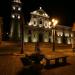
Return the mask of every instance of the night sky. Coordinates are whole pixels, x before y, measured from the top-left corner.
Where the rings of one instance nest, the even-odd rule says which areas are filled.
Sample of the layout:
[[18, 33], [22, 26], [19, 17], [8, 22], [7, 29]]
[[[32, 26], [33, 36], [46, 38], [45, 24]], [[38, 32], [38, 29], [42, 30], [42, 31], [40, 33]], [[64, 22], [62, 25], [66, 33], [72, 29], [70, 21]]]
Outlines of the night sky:
[[[40, 5], [52, 19], [52, 16], [54, 19], [54, 17], [58, 19], [59, 20], [59, 24], [65, 25], [68, 26], [72, 26], [72, 25], [75, 20], [75, 3], [74, 5], [75, 1], [74, 3], [72, 0], [71, 1], [69, 0], [65, 1], [67, 0], [58, 0], [60, 1], [54, 0], [56, 1], [52, 0], [21, 0], [23, 4], [22, 3], [23, 7], [22, 5], [22, 10], [24, 14], [25, 19], [25, 23], [27, 21], [29, 21], [30, 17], [30, 12], [35, 10], [38, 9], [39, 9]], [[10, 22], [11, 8], [11, 0], [0, 0], [0, 16], [3, 16], [4, 18], [4, 30], [5, 32], [9, 32], [10, 26]]]

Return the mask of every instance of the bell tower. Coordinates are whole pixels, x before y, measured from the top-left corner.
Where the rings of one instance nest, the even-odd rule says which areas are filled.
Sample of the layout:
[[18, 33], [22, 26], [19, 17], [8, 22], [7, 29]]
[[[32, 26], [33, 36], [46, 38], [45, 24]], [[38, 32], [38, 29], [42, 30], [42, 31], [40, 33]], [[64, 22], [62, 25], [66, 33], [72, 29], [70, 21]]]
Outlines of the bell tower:
[[10, 39], [14, 41], [19, 41], [21, 37], [21, 14], [22, 16], [21, 12], [22, 8], [21, 7], [21, 1], [19, 0], [13, 0], [12, 2], [11, 15], [11, 26], [10, 35]]

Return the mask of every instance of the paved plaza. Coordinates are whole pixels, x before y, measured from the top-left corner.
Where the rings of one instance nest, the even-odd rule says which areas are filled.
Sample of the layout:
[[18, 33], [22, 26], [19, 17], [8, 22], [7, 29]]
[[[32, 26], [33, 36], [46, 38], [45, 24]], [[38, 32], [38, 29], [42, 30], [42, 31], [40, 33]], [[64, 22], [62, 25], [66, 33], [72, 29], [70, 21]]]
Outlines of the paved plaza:
[[[10, 46], [7, 44], [5, 46], [2, 47], [2, 46], [0, 47], [0, 75], [75, 75], [75, 53], [71, 50], [69, 48], [62, 50], [63, 48], [61, 49], [62, 48], [58, 49], [55, 52], [53, 52], [51, 50], [49, 50], [49, 48], [46, 48], [47, 46], [45, 47], [44, 45], [41, 49], [41, 52], [43, 52], [45, 55], [53, 55], [53, 54], [57, 56], [57, 55], [61, 55], [64, 54], [64, 55], [68, 55], [69, 56], [67, 61], [69, 64], [63, 65], [63, 66], [52, 67], [47, 69], [46, 68], [44, 68], [40, 70], [36, 70], [36, 68], [34, 69], [35, 68], [25, 69], [21, 61], [21, 62], [19, 53], [20, 53], [20, 50], [21, 48], [17, 47], [17, 45], [12, 45]], [[34, 51], [32, 49], [34, 48], [34, 46], [32, 46], [33, 48], [30, 47], [30, 45], [29, 46], [30, 48], [28, 48], [28, 51], [25, 45], [25, 49], [26, 51], [24, 51], [24, 53], [29, 53], [29, 51], [32, 51], [32, 52], [30, 52], [31, 53]], [[2, 49], [3, 51], [1, 51]]]
[[75, 75], [75, 56], [74, 55], [69, 57], [68, 60], [68, 62], [69, 64], [63, 66], [55, 67], [56, 68], [43, 69], [39, 71], [36, 71], [36, 69], [34, 70], [31, 69], [31, 70], [24, 69], [23, 66], [22, 61], [21, 63], [20, 56], [18, 55], [12, 55], [9, 54], [5, 55], [0, 55], [0, 75], [38, 75], [36, 74], [41, 75]]

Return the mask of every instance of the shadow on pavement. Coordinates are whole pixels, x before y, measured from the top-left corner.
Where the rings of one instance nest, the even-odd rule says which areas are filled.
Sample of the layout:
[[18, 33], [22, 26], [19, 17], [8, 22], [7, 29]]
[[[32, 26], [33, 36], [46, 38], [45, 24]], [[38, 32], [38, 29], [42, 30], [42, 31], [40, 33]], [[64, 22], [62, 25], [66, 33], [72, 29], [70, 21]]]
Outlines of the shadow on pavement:
[[31, 67], [27, 68], [23, 68], [16, 74], [19, 75], [41, 75], [41, 70], [36, 68], [37, 67]]
[[45, 70], [57, 68], [67, 66], [72, 65], [70, 63], [66, 63], [66, 64], [55, 65], [51, 64], [53, 65], [47, 65], [40, 69], [39, 70], [38, 66], [34, 65], [36, 66], [32, 66], [28, 68], [23, 68], [16, 74], [19, 75], [41, 75], [41, 71], [44, 67]]
[[60, 64], [58, 65], [54, 64], [50, 64], [43, 67], [46, 69], [51, 69], [61, 67], [72, 65], [69, 63], [65, 63], [67, 64]]

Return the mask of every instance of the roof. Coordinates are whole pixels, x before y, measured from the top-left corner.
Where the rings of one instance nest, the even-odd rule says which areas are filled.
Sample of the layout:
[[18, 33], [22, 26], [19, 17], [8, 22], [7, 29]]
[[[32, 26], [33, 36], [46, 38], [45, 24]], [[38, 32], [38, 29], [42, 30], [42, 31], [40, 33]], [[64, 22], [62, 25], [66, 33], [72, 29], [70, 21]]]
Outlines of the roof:
[[19, 0], [13, 0], [13, 2], [20, 3], [22, 2]]
[[31, 14], [40, 16], [49, 18], [48, 14], [42, 9], [42, 7], [39, 8], [39, 9], [32, 12], [31, 13]]
[[65, 29], [63, 30], [70, 30], [71, 32], [72, 28], [71, 27], [62, 25], [57, 25], [56, 28], [61, 30]]

